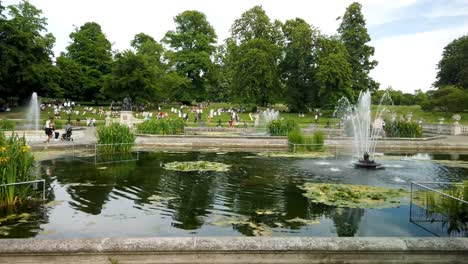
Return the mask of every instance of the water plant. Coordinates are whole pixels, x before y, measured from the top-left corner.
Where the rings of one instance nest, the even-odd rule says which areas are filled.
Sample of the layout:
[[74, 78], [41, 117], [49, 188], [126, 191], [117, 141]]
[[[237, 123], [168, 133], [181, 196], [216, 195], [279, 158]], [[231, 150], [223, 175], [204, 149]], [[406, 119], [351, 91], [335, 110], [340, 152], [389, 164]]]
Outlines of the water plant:
[[0, 119], [0, 130], [14, 130], [16, 126], [16, 123], [14, 121], [6, 119]]
[[[33, 165], [34, 158], [30, 151], [30, 147], [26, 143], [25, 138], [14, 134], [7, 139], [2, 131], [0, 134], [0, 185], [12, 184], [14, 183], [30, 181], [34, 179], [34, 175], [31, 172]], [[0, 187], [0, 206], [10, 206], [21, 202], [28, 197], [32, 190], [31, 185], [9, 185]]]
[[384, 129], [387, 137], [403, 137], [416, 138], [420, 138], [423, 136], [423, 132], [422, 127], [415, 123], [403, 121], [396, 120], [394, 121], [387, 121], [385, 122], [386, 124]]
[[182, 118], [176, 118], [174, 119], [160, 119], [152, 120], [142, 123], [137, 126], [137, 132], [144, 134], [156, 134], [167, 135], [184, 134], [184, 128], [185, 124]]
[[359, 185], [341, 184], [317, 183], [307, 183], [301, 187], [305, 191], [304, 196], [308, 197], [314, 202], [338, 207], [361, 208], [378, 208], [395, 207], [400, 205], [400, 199], [404, 197], [408, 196], [408, 192], [401, 189], [389, 189], [381, 187]]
[[121, 153], [130, 152], [135, 143], [136, 135], [130, 131], [129, 127], [125, 125], [121, 125], [117, 123], [114, 123], [109, 126], [105, 127], [100, 127], [97, 129], [98, 145], [97, 150], [101, 153]]
[[168, 170], [179, 171], [213, 171], [222, 172], [227, 171], [230, 169], [230, 165], [225, 164], [216, 162], [200, 161], [195, 161], [191, 162], [175, 162], [165, 163], [164, 168]]
[[300, 130], [299, 125], [293, 120], [289, 119], [283, 120], [277, 119], [268, 123], [267, 127], [268, 131], [269, 134], [273, 136], [286, 136], [293, 131], [298, 131]]
[[293, 152], [299, 152], [316, 151], [323, 150], [324, 144], [324, 135], [322, 131], [316, 131], [310, 136], [306, 136], [299, 130], [292, 130], [288, 135], [288, 141]]

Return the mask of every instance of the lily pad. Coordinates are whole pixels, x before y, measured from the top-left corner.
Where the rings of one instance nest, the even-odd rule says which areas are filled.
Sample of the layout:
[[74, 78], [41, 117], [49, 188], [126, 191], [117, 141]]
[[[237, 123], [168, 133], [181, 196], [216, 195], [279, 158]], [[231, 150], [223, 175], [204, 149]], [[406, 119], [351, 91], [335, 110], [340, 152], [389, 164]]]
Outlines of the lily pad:
[[164, 166], [165, 169], [175, 171], [185, 171], [183, 172], [192, 171], [213, 171], [222, 172], [227, 171], [229, 170], [231, 166], [226, 164], [216, 162], [202, 161], [193, 161], [191, 162], [176, 162], [166, 163]]
[[314, 202], [338, 207], [361, 208], [381, 208], [396, 207], [400, 205], [401, 198], [408, 196], [408, 192], [402, 189], [390, 189], [379, 187], [359, 185], [339, 184], [317, 183], [307, 183], [300, 188], [306, 191], [303, 195], [309, 198]]
[[274, 157], [283, 158], [327, 158], [336, 156], [332, 153], [324, 151], [325, 152], [305, 152], [307, 153], [299, 152], [266, 152], [258, 153], [257, 155], [265, 157], [271, 157], [276, 158]]
[[7, 226], [0, 226], [0, 235], [7, 236], [9, 235], [9, 231], [7, 231], [11, 229], [11, 228]]
[[276, 212], [269, 210], [257, 210], [254, 212], [258, 215], [272, 215], [277, 214]]

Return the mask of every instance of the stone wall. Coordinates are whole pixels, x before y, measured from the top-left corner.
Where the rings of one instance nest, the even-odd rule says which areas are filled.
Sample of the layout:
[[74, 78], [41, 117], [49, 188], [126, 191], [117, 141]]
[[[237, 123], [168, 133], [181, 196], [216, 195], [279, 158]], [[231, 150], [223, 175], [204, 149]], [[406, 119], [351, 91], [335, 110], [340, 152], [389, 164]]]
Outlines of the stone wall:
[[45, 263], [52, 264], [75, 263], [111, 263], [110, 259], [119, 264], [130, 263], [170, 263], [174, 264], [215, 263], [229, 263], [233, 264], [256, 263], [272, 264], [301, 263], [434, 263], [468, 263], [468, 238], [317, 238], [295, 237], [291, 238], [229, 237], [155, 238], [113, 238], [91, 239], [53, 240], [21, 239], [6, 239], [0, 240], [0, 263]]

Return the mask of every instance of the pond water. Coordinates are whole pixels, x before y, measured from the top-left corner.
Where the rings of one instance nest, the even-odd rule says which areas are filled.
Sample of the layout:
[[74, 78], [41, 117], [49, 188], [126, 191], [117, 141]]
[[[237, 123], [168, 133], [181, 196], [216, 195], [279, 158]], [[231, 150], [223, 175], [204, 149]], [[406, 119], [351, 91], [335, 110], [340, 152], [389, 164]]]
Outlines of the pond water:
[[[140, 152], [124, 158], [119, 162], [100, 163], [102, 157], [70, 157], [40, 162], [40, 168], [47, 182], [47, 192], [48, 200], [45, 205], [27, 205], [17, 209], [16, 214], [26, 213], [26, 216], [4, 220], [7, 216], [16, 212], [2, 210], [0, 217], [0, 237], [21, 238], [140, 237], [175, 236], [333, 236], [403, 236], [414, 237], [433, 236], [432, 233], [409, 221], [409, 198], [403, 198], [399, 207], [379, 209], [342, 208], [311, 202], [300, 187], [309, 182], [357, 184], [409, 190], [411, 181], [430, 181], [459, 182], [468, 179], [468, 169], [436, 160], [452, 160], [454, 156], [425, 154], [411, 155], [385, 155], [376, 159], [387, 169], [374, 171], [354, 169], [350, 157], [317, 158], [292, 158], [268, 157], [251, 153], [173, 152]], [[211, 161], [231, 165], [229, 171], [217, 172], [181, 172], [164, 169], [164, 165], [174, 161]], [[468, 155], [457, 155], [455, 159], [468, 160]]]

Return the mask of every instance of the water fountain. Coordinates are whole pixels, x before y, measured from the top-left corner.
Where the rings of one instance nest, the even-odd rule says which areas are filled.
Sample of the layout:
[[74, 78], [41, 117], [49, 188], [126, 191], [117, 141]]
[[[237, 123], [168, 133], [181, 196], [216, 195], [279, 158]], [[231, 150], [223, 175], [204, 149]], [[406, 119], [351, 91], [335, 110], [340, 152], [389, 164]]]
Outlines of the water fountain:
[[353, 152], [358, 157], [358, 161], [354, 163], [355, 167], [359, 168], [376, 169], [384, 168], [380, 164], [374, 161], [374, 155], [378, 136], [382, 134], [383, 126], [383, 114], [389, 112], [386, 108], [387, 104], [393, 105], [390, 97], [387, 92], [382, 97], [375, 113], [374, 119], [372, 119], [371, 108], [371, 93], [367, 91], [360, 93], [357, 104], [355, 105], [351, 104], [348, 99], [343, 97], [339, 102], [336, 110], [338, 114], [343, 120], [347, 126], [351, 126], [353, 135]]
[[26, 118], [27, 120], [26, 128], [30, 130], [34, 130], [35, 131], [39, 130], [40, 111], [38, 97], [36, 92], [33, 92], [30, 102], [28, 106], [28, 110]]

